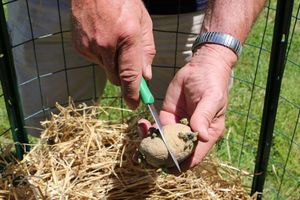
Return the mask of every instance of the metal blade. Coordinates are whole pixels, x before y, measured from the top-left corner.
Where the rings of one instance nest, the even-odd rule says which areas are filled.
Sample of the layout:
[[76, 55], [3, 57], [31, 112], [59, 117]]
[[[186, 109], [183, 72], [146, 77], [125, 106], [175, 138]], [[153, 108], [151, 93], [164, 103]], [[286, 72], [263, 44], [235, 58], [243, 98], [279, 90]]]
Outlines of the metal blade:
[[176, 158], [175, 157], [171, 151], [169, 146], [167, 142], [166, 141], [163, 131], [161, 122], [160, 122], [158, 114], [153, 104], [148, 104], [148, 107], [154, 119], [155, 123], [156, 123], [162, 139], [171, 157], [177, 168], [180, 173], [181, 173], [181, 170]]

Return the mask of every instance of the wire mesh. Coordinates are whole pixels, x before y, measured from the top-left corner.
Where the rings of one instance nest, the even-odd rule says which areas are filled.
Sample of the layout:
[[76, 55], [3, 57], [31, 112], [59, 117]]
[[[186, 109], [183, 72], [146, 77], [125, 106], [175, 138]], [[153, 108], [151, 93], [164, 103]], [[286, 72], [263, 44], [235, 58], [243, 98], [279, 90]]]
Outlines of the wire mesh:
[[[107, 120], [125, 119], [135, 113], [127, 110], [122, 98], [120, 88], [107, 83], [105, 88], [100, 87], [105, 81], [99, 83], [99, 67], [75, 53], [70, 44], [70, 27], [67, 22], [69, 18], [65, 13], [66, 1], [58, 0], [52, 2], [51, 13], [52, 19], [45, 19], [40, 15], [35, 15], [34, 10], [47, 5], [47, 1], [41, 1], [36, 8], [32, 1], [26, 0], [13, 0], [11, 1], [2, 1], [2, 5], [7, 7], [7, 19], [11, 34], [13, 55], [17, 58], [25, 50], [33, 72], [18, 77], [17, 83], [21, 96], [31, 95], [35, 97], [34, 101], [30, 103], [23, 99], [24, 123], [38, 128], [38, 124], [32, 124], [31, 119], [45, 119], [50, 112], [54, 111], [55, 100], [65, 105], [68, 101], [68, 96], [72, 96], [76, 102], [96, 102], [103, 90], [103, 94], [101, 98], [101, 106], [108, 106], [124, 108], [120, 110], [116, 109], [106, 116]], [[234, 77], [234, 84], [231, 90], [226, 123], [227, 129], [225, 137], [216, 146], [216, 154], [221, 160], [248, 172], [250, 176], [242, 176], [243, 184], [250, 190], [252, 181], [263, 110], [265, 92], [269, 60], [271, 52], [272, 38], [276, 8], [276, 0], [269, 0], [252, 30], [250, 35], [244, 46], [243, 54], [235, 68]], [[300, 39], [299, 16], [300, 0], [295, 1], [287, 58], [286, 69], [283, 79], [275, 127], [274, 136], [264, 193], [265, 199], [296, 199], [300, 197], [300, 159], [299, 155], [300, 149], [300, 132], [299, 125], [300, 101], [299, 80], [300, 70], [299, 45]], [[154, 75], [162, 72], [169, 75], [163, 78], [168, 83], [185, 61], [182, 57], [182, 52], [186, 51], [191, 47], [192, 39], [189, 44], [186, 39], [196, 37], [197, 33], [181, 26], [186, 23], [185, 14], [176, 14], [173, 18], [173, 26], [169, 28], [154, 23], [154, 36], [166, 38], [171, 45], [173, 50], [171, 62], [163, 63], [154, 61], [153, 66]], [[76, 97], [73, 86], [74, 82], [73, 78], [79, 74], [86, 74], [89, 79], [87, 87], [93, 88], [89, 94], [84, 94]], [[0, 99], [1, 123], [0, 138], [9, 136], [10, 128], [2, 101], [4, 96], [0, 91]], [[55, 25], [39, 30], [37, 24], [37, 17], [50, 21]], [[31, 31], [25, 34], [15, 34], [20, 29], [13, 25], [22, 18], [21, 27]], [[15, 60], [17, 75], [23, 69], [27, 69], [25, 64]], [[57, 98], [48, 96], [45, 90], [60, 91]], [[15, 19], [9, 14], [15, 9], [20, 10], [19, 19]], [[164, 97], [164, 92], [155, 95], [157, 101], [161, 103]], [[153, 80], [149, 86], [153, 88], [158, 87]], [[28, 133], [36, 130], [31, 127], [27, 127]], [[182, 41], [188, 44], [185, 48], [181, 48]], [[164, 49], [159, 49], [157, 54], [164, 54]], [[50, 46], [46, 53], [43, 49], [45, 45]], [[179, 0], [177, 10], [180, 11], [181, 0]], [[149, 1], [144, 4], [149, 7]], [[42, 62], [47, 60], [52, 62]], [[155, 20], [155, 16], [151, 17]]]
[[[276, 10], [276, 1], [269, 1], [253, 29], [246, 43], [244, 53], [237, 66], [235, 73], [235, 86], [231, 92], [231, 96], [227, 118], [227, 125], [228, 129], [226, 137], [227, 141], [222, 143], [219, 154], [223, 159], [227, 160], [248, 171], [253, 172], [256, 152], [260, 129], [268, 66], [271, 48], [272, 35]], [[289, 48], [294, 56], [293, 58], [288, 52], [286, 70], [283, 79], [279, 104], [274, 132], [272, 148], [268, 166], [267, 177], [263, 195], [267, 199], [298, 199], [300, 195], [299, 186], [299, 158], [296, 154], [291, 155], [290, 151], [299, 152], [299, 139], [295, 139], [299, 133], [299, 129], [297, 130], [299, 106], [299, 88], [295, 87], [299, 81], [299, 67], [296, 66], [300, 59], [295, 55], [300, 53], [295, 47], [291, 51], [291, 46], [296, 45], [299, 40], [299, 35], [297, 38], [297, 22], [298, 17], [299, 1], [295, 1], [295, 8], [293, 13], [294, 23], [291, 27], [291, 31], [289, 43]], [[243, 180], [246, 185], [250, 186], [252, 177]], [[289, 67], [293, 62], [294, 68]]]
[[10, 127], [8, 119], [8, 116], [6, 111], [5, 106], [4, 94], [2, 90], [2, 83], [0, 86], [0, 138], [1, 144], [6, 143], [6, 142], [11, 140]]
[[295, 87], [299, 82], [299, 76], [300, 70], [299, 65], [300, 61], [299, 57], [300, 31], [299, 17], [300, 3], [299, 1], [295, 1], [290, 32], [289, 43], [286, 58], [286, 67], [282, 82], [281, 91], [277, 113], [277, 116], [275, 124], [275, 131], [273, 139], [273, 146], [269, 163], [267, 180], [265, 184], [273, 186], [276, 192], [271, 194], [278, 199], [296, 199], [300, 197], [300, 171], [299, 164], [300, 138], [299, 119], [300, 91], [299, 87]]

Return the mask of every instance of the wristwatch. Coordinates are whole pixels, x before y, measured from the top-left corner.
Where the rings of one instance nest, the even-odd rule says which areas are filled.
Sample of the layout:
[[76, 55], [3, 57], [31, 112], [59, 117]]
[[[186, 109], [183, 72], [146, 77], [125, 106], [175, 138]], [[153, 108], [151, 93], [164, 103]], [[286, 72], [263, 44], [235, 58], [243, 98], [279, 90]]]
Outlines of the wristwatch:
[[207, 32], [203, 33], [198, 36], [193, 44], [192, 49], [193, 54], [196, 50], [196, 48], [203, 44], [208, 43], [221, 45], [226, 47], [230, 49], [239, 57], [242, 51], [242, 44], [239, 40], [228, 34], [223, 33], [219, 32]]

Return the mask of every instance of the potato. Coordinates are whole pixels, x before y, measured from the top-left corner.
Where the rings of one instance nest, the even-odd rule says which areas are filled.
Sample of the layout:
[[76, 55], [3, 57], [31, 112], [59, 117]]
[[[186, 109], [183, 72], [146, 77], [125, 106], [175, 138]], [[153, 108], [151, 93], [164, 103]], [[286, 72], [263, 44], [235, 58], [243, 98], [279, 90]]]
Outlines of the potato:
[[[172, 152], [179, 163], [184, 160], [192, 154], [198, 141], [197, 138], [198, 133], [192, 132], [190, 127], [180, 123], [175, 124], [167, 125], [163, 127], [164, 134], [167, 142], [170, 147], [171, 152]], [[138, 148], [138, 158], [139, 162], [144, 161], [154, 167], [163, 168], [173, 167], [174, 163], [171, 158], [163, 141], [161, 138], [157, 129], [150, 129], [149, 136], [143, 139], [140, 144]]]

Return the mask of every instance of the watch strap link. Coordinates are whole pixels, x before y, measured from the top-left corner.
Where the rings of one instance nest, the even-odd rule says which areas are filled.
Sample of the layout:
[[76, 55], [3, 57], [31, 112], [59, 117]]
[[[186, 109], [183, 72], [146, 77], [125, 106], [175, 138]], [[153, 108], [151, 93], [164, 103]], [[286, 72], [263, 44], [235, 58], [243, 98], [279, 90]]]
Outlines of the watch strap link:
[[206, 43], [217, 44], [224, 46], [232, 50], [238, 57], [241, 55], [242, 49], [242, 44], [239, 40], [228, 34], [223, 33], [219, 32], [207, 32], [203, 33], [198, 36], [193, 44], [192, 49], [193, 54], [198, 46], [199, 47], [201, 45]]

